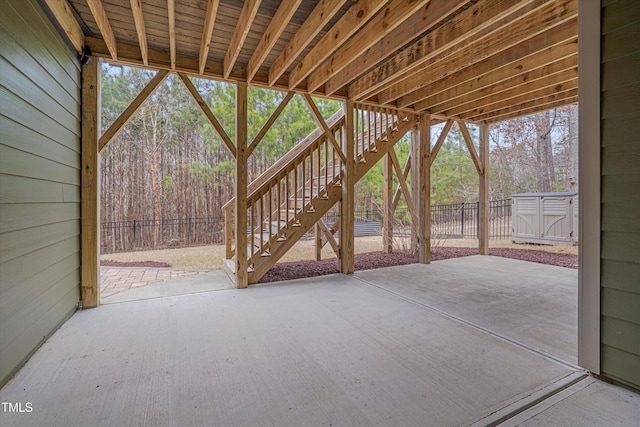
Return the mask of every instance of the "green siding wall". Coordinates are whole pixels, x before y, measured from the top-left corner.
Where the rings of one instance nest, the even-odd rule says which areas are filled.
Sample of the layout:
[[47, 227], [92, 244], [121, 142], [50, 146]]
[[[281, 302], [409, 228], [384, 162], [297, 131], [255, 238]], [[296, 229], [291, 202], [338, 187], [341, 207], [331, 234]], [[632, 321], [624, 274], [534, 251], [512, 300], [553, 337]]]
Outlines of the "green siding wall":
[[0, 385], [4, 384], [51, 333], [74, 312], [80, 297], [80, 90], [81, 71], [74, 54], [64, 43], [35, 0], [0, 0], [0, 143]]
[[603, 0], [602, 5], [601, 129], [602, 201], [601, 330], [601, 373], [605, 376], [636, 388], [640, 389], [640, 132], [640, 43], [640, 2], [636, 0]]

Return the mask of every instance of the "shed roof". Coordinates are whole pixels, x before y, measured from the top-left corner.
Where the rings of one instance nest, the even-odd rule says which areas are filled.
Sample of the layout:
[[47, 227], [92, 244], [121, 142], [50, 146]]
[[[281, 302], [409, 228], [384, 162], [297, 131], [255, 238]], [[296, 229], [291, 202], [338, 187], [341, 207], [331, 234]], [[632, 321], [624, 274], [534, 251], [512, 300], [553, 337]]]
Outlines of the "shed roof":
[[61, 12], [57, 0], [44, 0], [79, 50], [82, 44], [90, 47], [93, 55], [103, 57], [109, 62], [185, 72], [191, 75], [228, 81], [247, 80], [250, 85], [297, 91], [338, 98], [350, 97], [354, 100], [430, 113], [441, 117], [459, 117], [470, 122], [493, 122], [558, 106], [577, 102], [578, 63], [577, 54], [577, 0], [166, 0], [61, 0], [68, 10]]

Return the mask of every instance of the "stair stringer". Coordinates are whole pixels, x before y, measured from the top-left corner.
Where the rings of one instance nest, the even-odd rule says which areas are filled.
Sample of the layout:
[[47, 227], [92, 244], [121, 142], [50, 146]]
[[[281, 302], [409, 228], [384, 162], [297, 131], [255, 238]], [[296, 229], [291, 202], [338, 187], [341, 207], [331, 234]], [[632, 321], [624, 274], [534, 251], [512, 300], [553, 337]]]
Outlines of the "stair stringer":
[[[248, 276], [249, 284], [254, 284], [286, 253], [318, 220], [342, 198], [342, 186], [331, 185], [327, 190], [324, 197], [315, 197], [306, 205], [304, 211], [299, 214], [299, 225], [288, 224], [284, 239], [274, 241], [270, 243], [270, 255], [259, 257], [254, 261], [253, 269], [249, 271]], [[400, 121], [390, 136], [385, 132], [376, 141], [374, 151], [368, 150], [363, 153], [362, 160], [355, 163], [355, 182], [359, 181], [378, 161], [382, 159], [409, 130], [414, 126], [415, 122], [412, 115], [408, 115], [405, 119]]]

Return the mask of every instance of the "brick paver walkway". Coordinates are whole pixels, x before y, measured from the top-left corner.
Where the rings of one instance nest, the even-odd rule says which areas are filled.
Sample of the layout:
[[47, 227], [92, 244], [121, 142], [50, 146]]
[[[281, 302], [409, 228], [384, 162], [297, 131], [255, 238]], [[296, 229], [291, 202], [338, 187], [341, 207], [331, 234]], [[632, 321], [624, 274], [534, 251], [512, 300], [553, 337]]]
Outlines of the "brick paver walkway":
[[100, 291], [103, 298], [131, 289], [169, 280], [198, 274], [203, 271], [191, 270], [182, 270], [165, 268], [127, 267], [100, 267], [101, 280]]

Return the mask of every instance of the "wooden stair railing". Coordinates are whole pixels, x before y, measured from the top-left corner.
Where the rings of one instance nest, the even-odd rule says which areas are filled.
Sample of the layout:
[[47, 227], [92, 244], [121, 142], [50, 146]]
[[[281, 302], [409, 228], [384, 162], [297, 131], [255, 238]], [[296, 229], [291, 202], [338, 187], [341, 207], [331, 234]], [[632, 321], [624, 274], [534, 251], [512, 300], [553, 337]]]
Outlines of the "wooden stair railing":
[[[342, 195], [341, 180], [343, 165], [341, 157], [326, 135], [321, 134], [300, 144], [280, 161], [261, 176], [259, 185], [250, 186], [247, 202], [247, 215], [249, 227], [247, 231], [248, 247], [248, 269], [249, 283], [255, 283], [333, 206], [339, 201]], [[413, 116], [406, 113], [379, 108], [356, 105], [353, 130], [356, 134], [354, 155], [356, 160], [355, 173], [356, 182], [364, 176], [413, 125]], [[225, 217], [226, 255], [229, 260], [235, 253], [230, 241], [234, 203], [230, 201], [225, 206]], [[344, 121], [341, 113], [339, 117], [333, 116], [329, 128], [340, 145], [344, 136]], [[235, 263], [225, 263], [226, 270], [231, 274]]]

